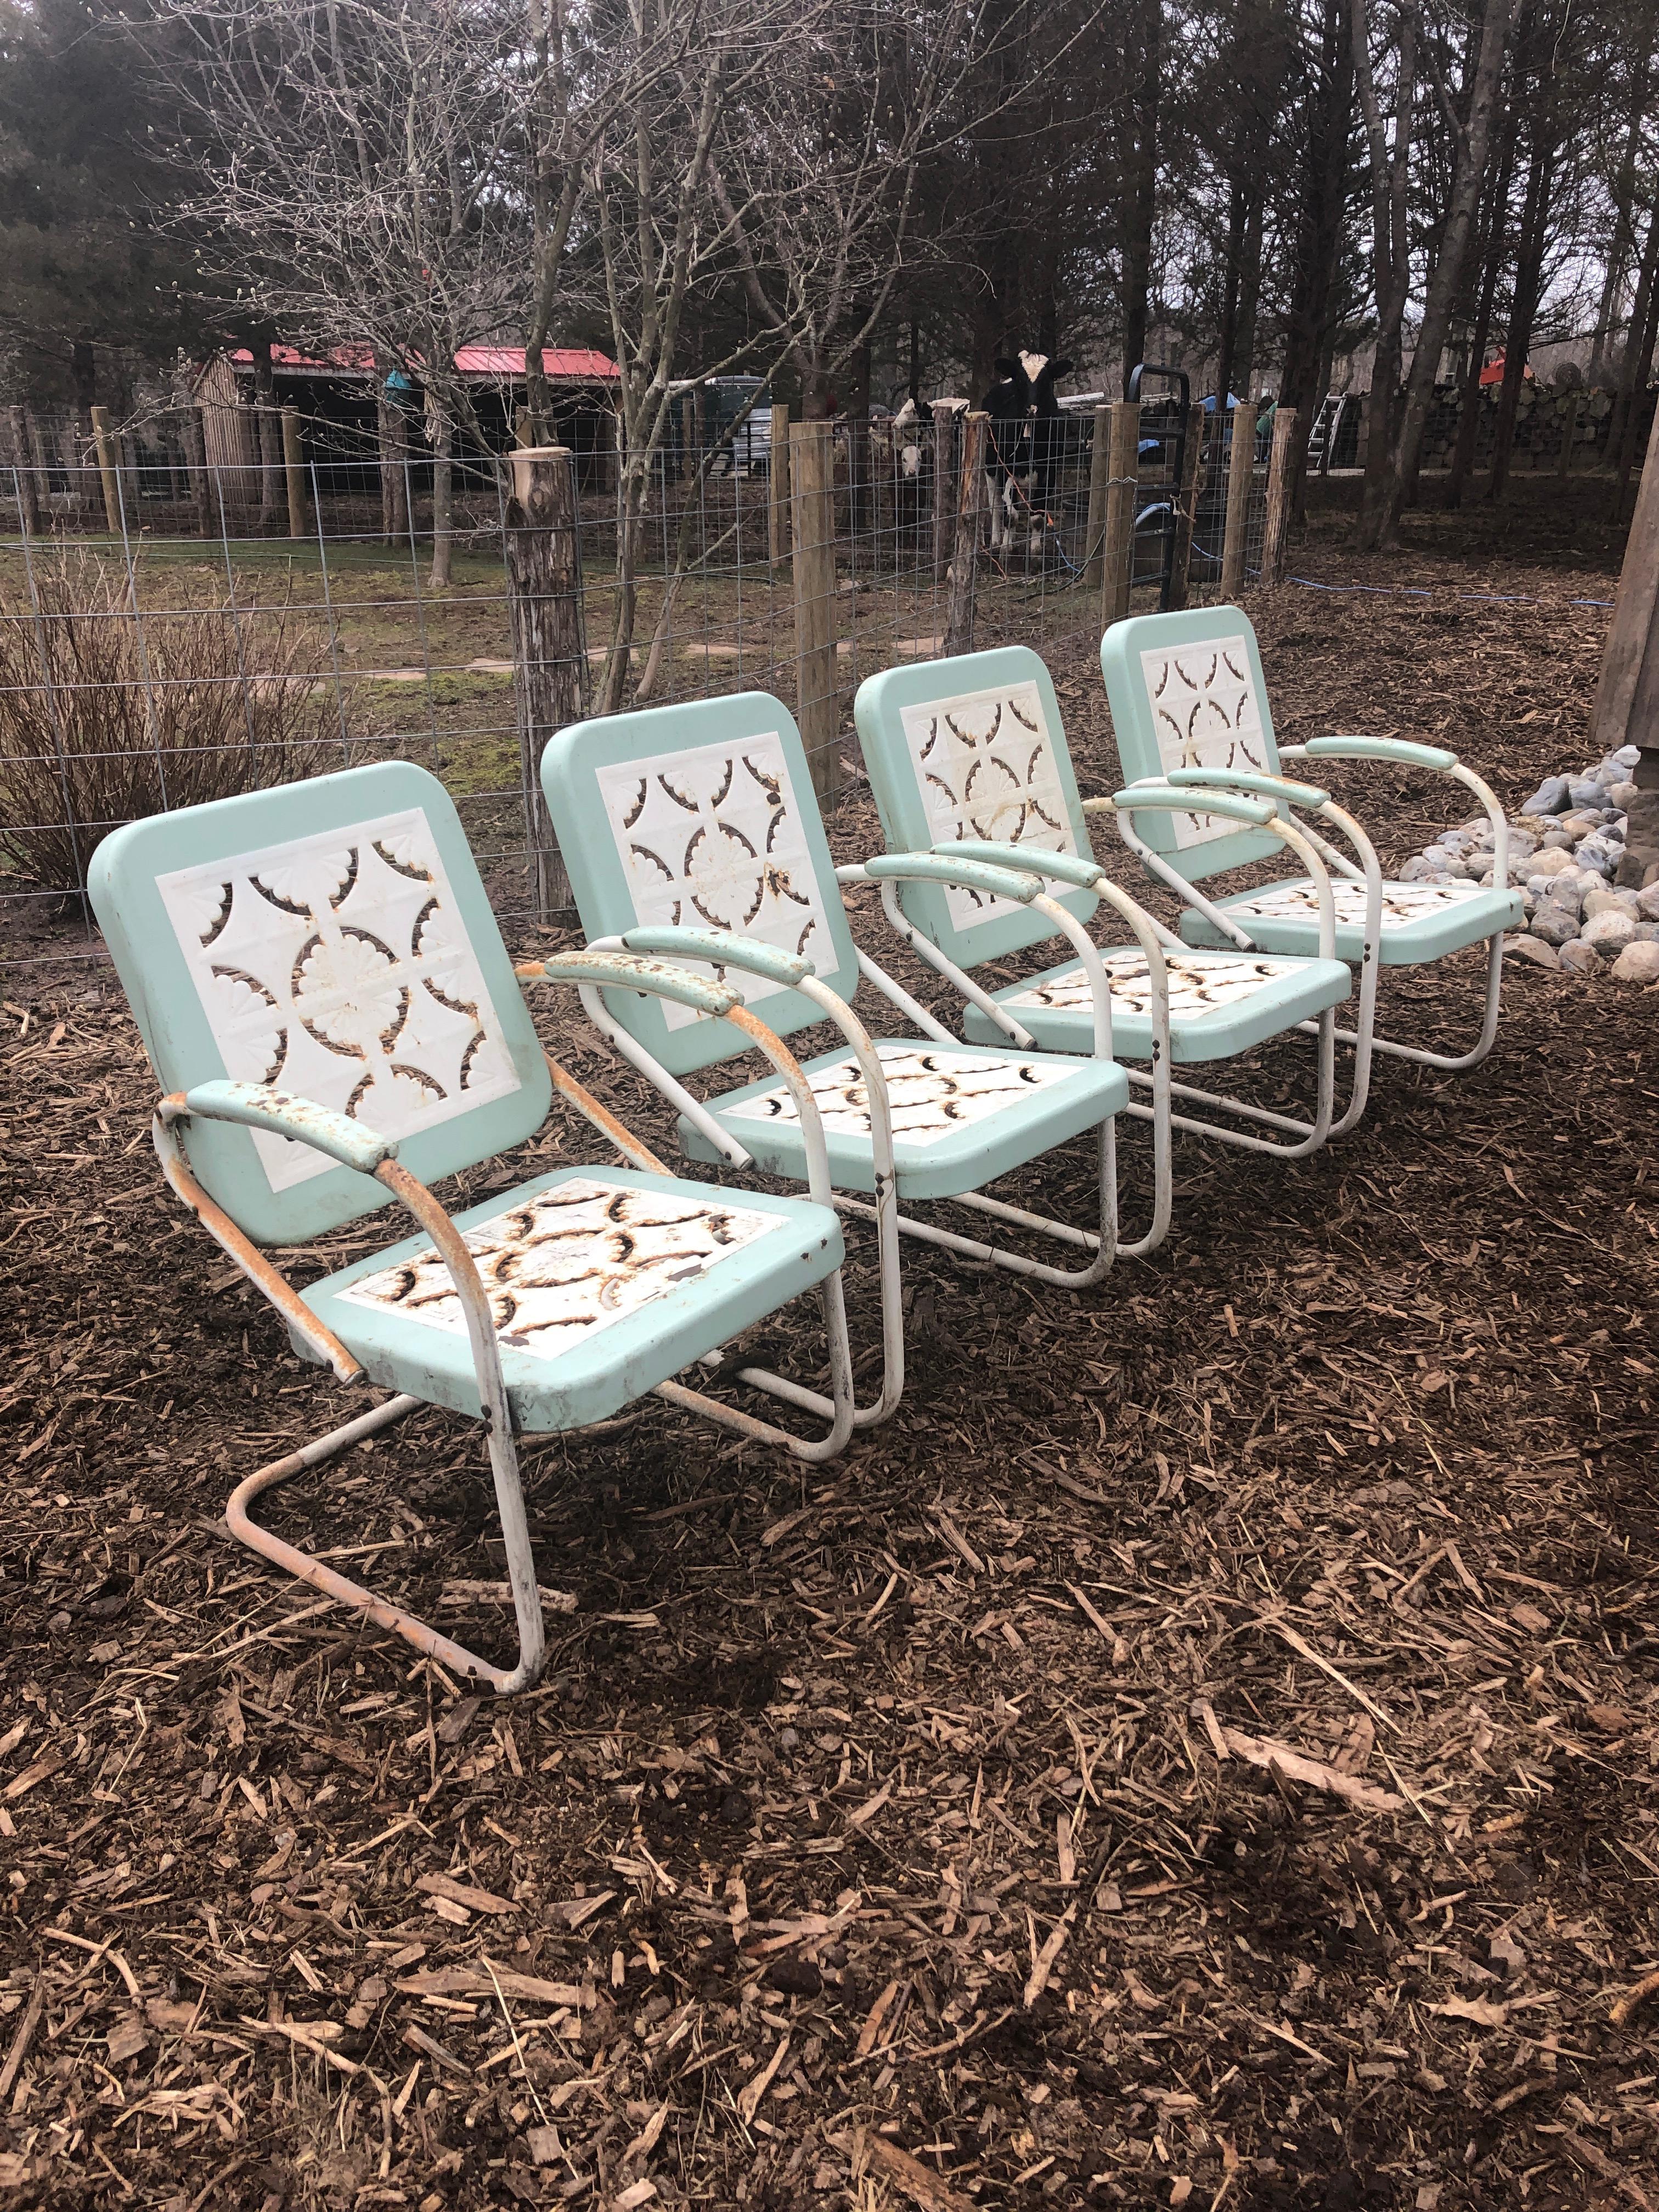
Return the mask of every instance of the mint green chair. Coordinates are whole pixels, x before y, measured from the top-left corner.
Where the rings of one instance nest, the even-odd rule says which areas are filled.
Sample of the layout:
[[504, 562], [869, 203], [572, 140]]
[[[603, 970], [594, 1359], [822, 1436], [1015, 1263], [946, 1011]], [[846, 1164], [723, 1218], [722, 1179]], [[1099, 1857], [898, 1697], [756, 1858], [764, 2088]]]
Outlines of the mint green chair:
[[[1281, 1152], [1310, 1150], [1326, 1139], [1333, 1103], [1322, 1065], [1318, 1108], [1309, 1123], [1171, 1081], [1170, 1067], [1224, 1061], [1326, 1013], [1349, 995], [1352, 978], [1328, 945], [1295, 957], [1193, 949], [1113, 884], [1095, 859], [1051, 678], [1038, 654], [1020, 646], [887, 669], [860, 685], [854, 708], [864, 756], [889, 850], [932, 849], [1031, 871], [1054, 883], [1056, 900], [1081, 924], [1103, 902], [1133, 932], [1134, 943], [1103, 945], [1100, 956], [1110, 982], [1112, 1051], [1121, 1060], [1151, 1062], [1149, 1073], [1130, 1073], [1152, 1101], [1128, 1109], [1154, 1122], [1154, 1244], [1169, 1217], [1168, 1132], [1171, 1127]], [[1089, 981], [1075, 957], [975, 996], [973, 974], [1054, 941], [1054, 928], [1036, 908], [909, 881], [894, 886], [888, 917], [919, 954], [969, 997], [963, 1034], [981, 1042], [1000, 1036], [1057, 1051], [1089, 1050]], [[1270, 848], [1288, 840], [1270, 805], [1246, 793], [1216, 799], [1242, 836], [1260, 836]], [[1289, 1132], [1291, 1145], [1172, 1113], [1170, 1093]]]
[[[581, 951], [522, 970], [528, 977], [588, 988], [605, 983], [673, 1012], [685, 1037], [724, 1031], [724, 1050], [758, 1046], [799, 1116], [805, 1199], [732, 1192], [678, 1178], [542, 1050], [450, 797], [425, 770], [392, 762], [137, 821], [111, 833], [93, 858], [89, 893], [161, 1087], [153, 1136], [168, 1183], [279, 1313], [300, 1355], [393, 1396], [241, 1481], [226, 1509], [232, 1531], [269, 1560], [502, 1693], [534, 1682], [544, 1658], [542, 1613], [520, 1490], [516, 1439], [600, 1422], [648, 1391], [816, 1461], [842, 1449], [852, 1431], [853, 1383], [841, 1283], [843, 1237], [832, 1206], [821, 1115], [790, 1053], [729, 988], [659, 960]], [[257, 1496], [426, 1404], [483, 1424], [520, 1640], [517, 1663], [501, 1669], [252, 1521]], [[833, 1396], [804, 1398], [830, 1418], [830, 1434], [809, 1443], [672, 1380], [809, 1289], [820, 1291], [830, 1340]], [[532, 1138], [543, 1125], [554, 1090], [609, 1138], [628, 1167], [571, 1165], [544, 1172], [451, 1218], [428, 1186]], [[301, 1245], [398, 1202], [419, 1231], [297, 1291], [259, 1248]]]
[[[1049, 1282], [1084, 1287], [1111, 1266], [1117, 1238], [1113, 1120], [1127, 1098], [1123, 1072], [1109, 1060], [1109, 994], [1085, 932], [1048, 897], [1036, 875], [927, 854], [887, 856], [839, 872], [832, 863], [798, 728], [783, 702], [761, 692], [621, 714], [563, 729], [542, 757], [542, 784], [584, 928], [595, 945], [708, 963], [783, 1036], [829, 1018], [845, 1042], [805, 1065], [823, 1114], [838, 1206], [878, 1222], [885, 1364], [881, 1393], [857, 1418], [877, 1421], [896, 1403], [903, 1376], [896, 1237], [902, 1233]], [[921, 878], [1050, 910], [1048, 927], [1070, 930], [1099, 979], [1094, 1009], [1109, 1050], [1099, 1059], [962, 1043], [854, 944], [840, 884]], [[614, 992], [587, 992], [584, 1003], [621, 1052], [681, 1107], [680, 1142], [689, 1156], [799, 1181], [804, 1165], [793, 1109], [775, 1081], [726, 1091], [704, 1103], [682, 1080], [728, 1056], [711, 1028], [686, 1022], [672, 1008]], [[1099, 1133], [1098, 1225], [1082, 1230], [991, 1197], [982, 1187], [1085, 1132]], [[1081, 1267], [1060, 1267], [900, 1213], [900, 1203], [949, 1200], [1085, 1252]], [[848, 1003], [862, 975], [923, 1033], [872, 1039]]]
[[[1362, 1001], [1355, 1030], [1338, 1030], [1338, 1040], [1356, 1048], [1356, 1082], [1373, 1050], [1450, 1072], [1474, 1066], [1489, 1053], [1498, 1030], [1504, 932], [1522, 921], [1521, 898], [1508, 885], [1508, 828], [1504, 812], [1491, 788], [1447, 750], [1397, 739], [1335, 735], [1281, 749], [1276, 745], [1256, 637], [1242, 610], [1224, 606], [1133, 617], [1112, 626], [1101, 641], [1101, 659], [1124, 781], [1247, 788], [1273, 799], [1279, 810], [1322, 815], [1351, 844], [1359, 863], [1319, 838], [1319, 851], [1335, 873], [1336, 951], [1362, 970]], [[1492, 885], [1385, 880], [1369, 837], [1352, 817], [1281, 776], [1282, 762], [1314, 763], [1332, 759], [1369, 759], [1425, 769], [1462, 783], [1478, 797], [1493, 828]], [[1273, 856], [1270, 842], [1196, 811], [1135, 817], [1127, 839], [1152, 873], [1189, 902], [1181, 926], [1188, 942], [1275, 954], [1310, 953], [1316, 931], [1314, 886], [1302, 875], [1211, 898], [1196, 887], [1245, 864]], [[1374, 1034], [1375, 968], [1423, 965], [1484, 941], [1489, 949], [1481, 1030], [1472, 1049], [1453, 1055], [1391, 1041]]]

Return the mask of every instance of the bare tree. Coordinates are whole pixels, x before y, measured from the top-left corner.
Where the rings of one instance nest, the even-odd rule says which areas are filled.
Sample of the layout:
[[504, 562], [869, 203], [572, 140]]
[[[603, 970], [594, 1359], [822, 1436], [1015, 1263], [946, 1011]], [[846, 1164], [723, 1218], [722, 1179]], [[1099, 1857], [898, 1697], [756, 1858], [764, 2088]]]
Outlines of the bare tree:
[[467, 387], [454, 367], [457, 350], [517, 318], [525, 289], [522, 223], [511, 188], [517, 106], [497, 59], [507, 28], [466, 0], [159, 0], [163, 15], [187, 33], [191, 62], [177, 86], [196, 126], [179, 154], [191, 173], [179, 216], [204, 240], [204, 284], [243, 295], [272, 325], [322, 349], [373, 362], [382, 395], [389, 372], [425, 389], [434, 453], [433, 584], [448, 583], [453, 531], [452, 442], [458, 424], [483, 443]]
[[[1471, 71], [1460, 102], [1448, 84], [1431, 41], [1422, 39], [1421, 0], [1395, 0], [1380, 46], [1389, 60], [1389, 79], [1381, 89], [1373, 57], [1367, 0], [1352, 0], [1354, 69], [1370, 160], [1378, 338], [1366, 416], [1370, 443], [1359, 543], [1369, 549], [1396, 544], [1401, 507], [1415, 468], [1438, 367], [1458, 295], [1480, 185], [1486, 173], [1513, 0], [1482, 0]], [[1401, 392], [1404, 317], [1412, 290], [1413, 267], [1409, 192], [1420, 72], [1430, 75], [1442, 122], [1451, 141], [1450, 186], [1444, 213], [1432, 241], [1432, 264], [1409, 379]], [[1392, 134], [1384, 101], [1392, 108]]]

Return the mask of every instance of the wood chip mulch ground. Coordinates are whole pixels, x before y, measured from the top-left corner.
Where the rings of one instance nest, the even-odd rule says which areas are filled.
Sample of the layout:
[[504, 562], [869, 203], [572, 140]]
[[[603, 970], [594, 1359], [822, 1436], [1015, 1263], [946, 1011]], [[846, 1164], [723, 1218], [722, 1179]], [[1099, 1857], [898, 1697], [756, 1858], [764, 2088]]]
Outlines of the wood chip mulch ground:
[[[163, 1192], [145, 1134], [149, 1075], [110, 971], [69, 963], [8, 969], [1, 1054], [8, 1175], [0, 1606], [0, 2205], [222, 2208], [556, 2206], [1326, 2208], [1659, 2207], [1659, 1540], [1652, 1483], [1656, 997], [1515, 967], [1496, 1053], [1461, 1079], [1384, 1062], [1360, 1131], [1296, 1166], [1185, 1141], [1170, 1242], [1080, 1300], [917, 1254], [908, 1262], [910, 1385], [898, 1417], [827, 1470], [804, 1470], [658, 1407], [528, 1456], [541, 1575], [568, 1597], [538, 1692], [495, 1705], [268, 1571], [221, 1530], [230, 1480], [362, 1403], [291, 1357], [278, 1326]], [[1300, 574], [1434, 585], [1422, 600], [1285, 591], [1258, 611], [1282, 735], [1382, 728], [1462, 748], [1516, 801], [1545, 773], [1588, 761], [1587, 708], [1606, 621], [1612, 550], [1490, 544], [1474, 564], [1432, 517], [1405, 562], [1358, 568], [1330, 525], [1298, 556]], [[270, 1516], [472, 1636], [506, 1638], [481, 1452], [460, 1423], [425, 1415], [271, 1502]], [[1423, 776], [1348, 778], [1396, 859], [1462, 811]], [[1474, 1013], [1478, 963], [1384, 986], [1393, 1029], [1452, 1038]], [[1097, 672], [1081, 653], [1056, 671], [1087, 786], [1112, 777]], [[547, 1031], [613, 1100], [636, 1097], [559, 1008]], [[1087, 1162], [1068, 1156], [1031, 1186], [1081, 1209]], [[817, 1344], [804, 1319], [771, 1331], [773, 1351], [810, 1372]], [[1306, 1077], [1293, 1053], [1254, 1078], [1268, 1097]], [[1453, 601], [1451, 589], [1541, 594], [1543, 605]], [[1135, 1220], [1145, 1155], [1127, 1140], [1126, 1212]], [[556, 1121], [535, 1160], [581, 1155]]]

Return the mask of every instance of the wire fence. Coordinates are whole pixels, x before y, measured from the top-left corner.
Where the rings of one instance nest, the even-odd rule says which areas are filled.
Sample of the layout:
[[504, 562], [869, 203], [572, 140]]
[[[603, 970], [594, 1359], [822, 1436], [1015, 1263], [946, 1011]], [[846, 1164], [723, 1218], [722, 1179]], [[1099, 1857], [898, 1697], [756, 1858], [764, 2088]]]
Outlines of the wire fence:
[[[754, 690], [774, 692], [798, 714], [818, 792], [829, 805], [859, 773], [851, 702], [863, 678], [896, 662], [1012, 642], [1056, 653], [1099, 636], [1103, 468], [1093, 452], [1097, 418], [1068, 415], [1031, 464], [968, 482], [957, 465], [961, 427], [837, 426], [818, 441], [822, 479], [813, 492], [793, 435], [794, 485], [778, 438], [659, 455], [634, 493], [615, 454], [566, 462], [574, 559], [562, 631], [526, 626], [522, 550], [528, 532], [507, 457], [457, 459], [446, 496], [428, 461], [379, 457], [216, 465], [187, 449], [155, 462], [116, 452], [0, 470], [0, 962], [95, 957], [101, 948], [81, 888], [99, 839], [132, 817], [380, 758], [411, 759], [431, 769], [453, 797], [504, 923], [551, 920], [567, 895], [533, 773], [554, 696], [560, 718]], [[1186, 592], [1216, 597], [1228, 504], [1229, 436], [1211, 434], [1182, 485], [1173, 429], [1144, 410], [1134, 485], [1128, 590], [1140, 608], [1167, 594], [1168, 514], [1185, 500], [1192, 515]], [[1244, 568], [1260, 566], [1265, 460], [1250, 454]]]

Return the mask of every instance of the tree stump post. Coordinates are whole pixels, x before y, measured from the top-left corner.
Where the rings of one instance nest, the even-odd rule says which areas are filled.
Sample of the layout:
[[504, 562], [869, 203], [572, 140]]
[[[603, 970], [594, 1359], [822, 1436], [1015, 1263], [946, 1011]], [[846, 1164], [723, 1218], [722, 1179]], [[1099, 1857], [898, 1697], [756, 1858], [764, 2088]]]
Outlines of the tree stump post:
[[26, 535], [37, 536], [40, 533], [40, 513], [38, 493], [39, 489], [30, 447], [25, 409], [15, 404], [8, 410], [19, 511], [20, 527]]
[[107, 407], [95, 405], [89, 410], [101, 483], [102, 495], [107, 529], [112, 536], [120, 533], [122, 518], [115, 447]]
[[1111, 475], [1111, 408], [1104, 404], [1094, 409], [1085, 562], [1080, 580], [1085, 591], [1100, 591], [1104, 570], [1103, 556], [1109, 481]]
[[1274, 416], [1268, 467], [1266, 522], [1261, 582], [1264, 587], [1276, 587], [1284, 582], [1289, 524], [1291, 518], [1291, 458], [1295, 448], [1297, 424], [1297, 411], [1280, 405]]
[[1634, 743], [1641, 755], [1631, 775], [1638, 791], [1627, 811], [1626, 842], [1616, 879], [1620, 885], [1640, 888], [1650, 874], [1659, 879], [1659, 413], [1656, 408], [1628, 537], [1613, 617], [1600, 672], [1593, 721], [1594, 743], [1603, 755]]
[[946, 606], [946, 632], [944, 651], [948, 657], [973, 650], [976, 580], [981, 520], [985, 496], [985, 452], [988, 413], [973, 410], [964, 417], [954, 547], [949, 571]]
[[1110, 453], [1102, 562], [1100, 618], [1103, 630], [1128, 616], [1133, 579], [1134, 522], [1139, 489], [1140, 402], [1126, 400], [1110, 405]]
[[775, 578], [789, 557], [790, 540], [789, 489], [790, 412], [787, 404], [775, 404], [770, 410], [768, 496], [769, 560]]
[[522, 796], [529, 873], [537, 918], [544, 923], [569, 902], [569, 885], [546, 810], [539, 775], [541, 753], [555, 732], [581, 717], [585, 708], [586, 672], [574, 456], [568, 448], [555, 446], [516, 448], [509, 456], [512, 489], [506, 517], [505, 551], [520, 755]]
[[955, 536], [957, 519], [956, 489], [957, 410], [935, 406], [933, 419], [933, 567], [936, 583], [945, 580], [949, 571]]
[[1232, 409], [1221, 572], [1219, 589], [1223, 603], [1235, 602], [1244, 586], [1247, 558], [1249, 514], [1255, 464], [1255, 404], [1247, 400]]
[[841, 792], [840, 724], [836, 647], [836, 580], [833, 459], [830, 423], [815, 420], [790, 426], [790, 463], [796, 639], [798, 720], [815, 790], [821, 802], [831, 801]]
[[304, 492], [301, 443], [298, 409], [289, 405], [281, 410], [282, 438], [285, 474], [289, 538], [295, 541], [308, 536]]

